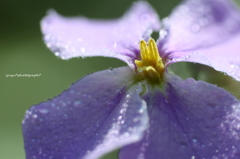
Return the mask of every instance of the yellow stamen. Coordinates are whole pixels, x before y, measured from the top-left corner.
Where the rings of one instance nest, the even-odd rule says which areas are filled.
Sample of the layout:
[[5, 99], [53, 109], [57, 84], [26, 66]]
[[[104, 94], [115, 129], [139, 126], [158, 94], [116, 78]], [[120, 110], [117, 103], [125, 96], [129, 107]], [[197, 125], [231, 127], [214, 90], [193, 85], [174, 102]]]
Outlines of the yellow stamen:
[[147, 79], [152, 82], [157, 82], [161, 81], [163, 76], [164, 70], [164, 65], [162, 59], [159, 54], [158, 49], [154, 40], [155, 39], [149, 39], [148, 44], [143, 40], [140, 41], [140, 52], [141, 60], [135, 60], [135, 63], [137, 67], [137, 71], [141, 78], [143, 79]]

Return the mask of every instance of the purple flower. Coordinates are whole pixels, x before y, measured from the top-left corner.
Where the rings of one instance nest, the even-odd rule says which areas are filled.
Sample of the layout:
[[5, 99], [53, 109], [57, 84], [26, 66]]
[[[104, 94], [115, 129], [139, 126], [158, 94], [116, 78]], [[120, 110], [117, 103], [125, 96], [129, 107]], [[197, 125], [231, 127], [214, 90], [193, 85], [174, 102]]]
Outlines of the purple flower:
[[[157, 15], [150, 5], [145, 2], [136, 2], [124, 16], [119, 19], [104, 21], [87, 19], [83, 17], [75, 18], [65, 18], [52, 11], [42, 20], [42, 29], [47, 46], [58, 56], [64, 59], [81, 56], [100, 56], [115, 57], [128, 63], [129, 67], [125, 67], [97, 72], [82, 78], [61, 94], [55, 98], [31, 107], [26, 113], [23, 123], [23, 132], [27, 159], [93, 159], [98, 158], [104, 154], [120, 147], [119, 159], [173, 159], [177, 158], [186, 159], [204, 159], [231, 158], [236, 159], [240, 158], [240, 101], [223, 89], [205, 82], [188, 79], [184, 81], [177, 76], [168, 72], [167, 68], [170, 64], [182, 61], [195, 62], [208, 65], [231, 76], [240, 81], [240, 12], [230, 0], [191, 0], [182, 2], [161, 25]], [[150, 37], [151, 32], [160, 30], [160, 37], [156, 43]]]

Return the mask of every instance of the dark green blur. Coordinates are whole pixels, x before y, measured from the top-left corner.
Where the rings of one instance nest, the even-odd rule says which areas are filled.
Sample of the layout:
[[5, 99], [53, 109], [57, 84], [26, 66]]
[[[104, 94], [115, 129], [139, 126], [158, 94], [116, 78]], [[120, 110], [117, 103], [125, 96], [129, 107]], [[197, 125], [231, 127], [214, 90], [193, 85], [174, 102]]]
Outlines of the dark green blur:
[[[68, 16], [83, 15], [92, 18], [116, 18], [122, 15], [130, 6], [133, 1], [127, 0], [70, 0], [66, 1], [60, 0], [0, 0], [0, 159], [25, 159], [23, 144], [23, 140], [21, 130], [21, 124], [25, 111], [32, 105], [44, 101], [57, 95], [62, 91], [68, 88], [70, 84], [76, 81], [80, 78], [90, 73], [105, 69], [119, 67], [127, 64], [115, 59], [95, 57], [82, 59], [77, 58], [66, 61], [60, 59], [56, 57], [47, 49], [42, 40], [39, 24], [41, 19], [45, 14], [48, 9], [53, 8], [60, 13]], [[225, 88], [239, 98], [240, 98], [239, 84], [230, 78], [207, 67], [202, 65], [182, 63], [173, 68], [176, 72], [184, 78], [191, 77], [198, 79], [205, 80]], [[157, 11], [161, 17], [165, 17], [170, 13], [172, 8], [180, 2], [179, 0], [148, 0]], [[11, 74], [38, 74], [38, 77], [5, 77]], [[117, 154], [115, 151], [103, 159], [112, 159], [116, 158]]]

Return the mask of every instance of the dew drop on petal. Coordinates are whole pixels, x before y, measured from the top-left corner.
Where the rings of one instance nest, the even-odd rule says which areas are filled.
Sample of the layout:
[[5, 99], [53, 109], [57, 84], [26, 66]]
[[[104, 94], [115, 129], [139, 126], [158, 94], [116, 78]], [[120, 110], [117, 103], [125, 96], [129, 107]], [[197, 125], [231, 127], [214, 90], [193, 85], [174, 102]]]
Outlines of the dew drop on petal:
[[115, 41], [114, 46], [115, 49], [117, 47], [117, 43]]
[[181, 148], [186, 148], [187, 146], [188, 145], [184, 142], [181, 142], [180, 145]]
[[81, 53], [82, 51], [83, 53], [87, 50], [86, 49], [82, 47], [81, 49]]
[[192, 29], [193, 32], [196, 32], [200, 31], [200, 26], [198, 24], [194, 24], [191, 29]]
[[202, 18], [199, 20], [199, 24], [202, 26], [206, 26], [208, 24], [208, 20], [206, 18]]
[[119, 115], [118, 120], [121, 120], [122, 118], [122, 116], [120, 116]]
[[39, 112], [44, 114], [48, 113], [48, 110], [46, 109], [40, 109]]
[[130, 136], [129, 132], [125, 132], [124, 135], [125, 137], [129, 137]]
[[134, 118], [133, 121], [134, 122], [136, 122], [140, 120], [138, 118]]
[[75, 101], [74, 104], [74, 106], [78, 106], [81, 102], [79, 101]]
[[197, 139], [195, 139], [191, 140], [195, 143], [197, 142]]
[[160, 38], [164, 38], [167, 34], [167, 31], [163, 29], [161, 29], [159, 35], [160, 33]]
[[59, 52], [55, 52], [55, 56], [59, 56], [60, 55]]
[[141, 109], [140, 108], [139, 113], [143, 113], [143, 111], [145, 110]]
[[140, 18], [142, 22], [143, 21], [144, 22], [148, 20], [149, 19], [149, 15], [147, 14], [142, 14]]

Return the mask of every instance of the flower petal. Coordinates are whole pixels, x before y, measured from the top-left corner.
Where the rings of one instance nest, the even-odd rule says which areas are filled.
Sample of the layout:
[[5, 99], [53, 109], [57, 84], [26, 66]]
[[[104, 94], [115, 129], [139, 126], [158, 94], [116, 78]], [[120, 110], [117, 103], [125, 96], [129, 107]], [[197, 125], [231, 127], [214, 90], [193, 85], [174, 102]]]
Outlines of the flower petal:
[[74, 84], [60, 95], [50, 100], [31, 107], [26, 113], [25, 118], [23, 121], [23, 129], [26, 157], [28, 159], [36, 158], [37, 159], [47, 158], [58, 159], [62, 158], [74, 159], [78, 158], [89, 159], [95, 159], [108, 152], [124, 145], [138, 141], [142, 138], [143, 132], [147, 127], [148, 123], [148, 117], [145, 102], [138, 96], [142, 88], [137, 85], [129, 87], [133, 83], [132, 70], [128, 67], [99, 72], [85, 77]]
[[232, 4], [230, 0], [187, 0], [177, 7], [169, 17], [164, 22], [166, 29], [167, 33], [164, 34], [166, 39], [165, 39], [159, 43], [164, 42], [163, 46], [163, 50], [168, 53], [174, 52], [183, 51], [193, 50], [210, 46], [223, 42], [230, 38], [234, 37], [236, 34], [240, 34], [240, 13], [236, 6]]
[[136, 56], [136, 49], [138, 49], [138, 44], [141, 39], [148, 39], [153, 30], [159, 30], [160, 24], [158, 16], [155, 12], [153, 8], [146, 2], [141, 1], [133, 4], [129, 11], [122, 17], [118, 19], [112, 20], [98, 20], [88, 19], [83, 17], [73, 18], [66, 18], [59, 15], [56, 12], [52, 11], [43, 19], [41, 24], [45, 42], [50, 49], [58, 56], [64, 59], [70, 59], [68, 58], [83, 56], [81, 57], [90, 56], [104, 56], [118, 58], [126, 62], [132, 61], [132, 58]]
[[[194, 62], [204, 64], [213, 67], [215, 70], [223, 72], [234, 78], [239, 81], [240, 81], [240, 52], [239, 48], [240, 42], [240, 34], [239, 36], [233, 38], [233, 39], [229, 40], [224, 43], [220, 45], [215, 46], [203, 49], [200, 49], [193, 52], [192, 51], [178, 52], [172, 54], [171, 56], [173, 56], [177, 57], [168, 63], [169, 64], [174, 63], [179, 61]], [[178, 57], [179, 55], [183, 57]]]
[[151, 159], [166, 158], [192, 159], [205, 158], [210, 158], [214, 159], [221, 158], [240, 158], [240, 147], [239, 143], [240, 137], [240, 102], [229, 93], [222, 89], [208, 83], [191, 79], [183, 81], [178, 77], [174, 75], [167, 75], [168, 86], [165, 95], [158, 90], [154, 95], [149, 93], [144, 97], [147, 103], [149, 115], [149, 121], [150, 125], [148, 130], [146, 130], [145, 137], [139, 142], [124, 147], [120, 152], [120, 159], [131, 158]]
[[168, 33], [163, 39], [159, 41], [159, 46], [164, 53], [163, 57], [168, 60], [166, 65], [181, 61], [195, 62], [208, 65], [219, 71], [224, 72], [238, 80], [240, 80], [240, 53], [239, 49], [240, 39], [240, 11], [228, 0], [190, 0], [177, 7], [169, 18], [165, 23]]

